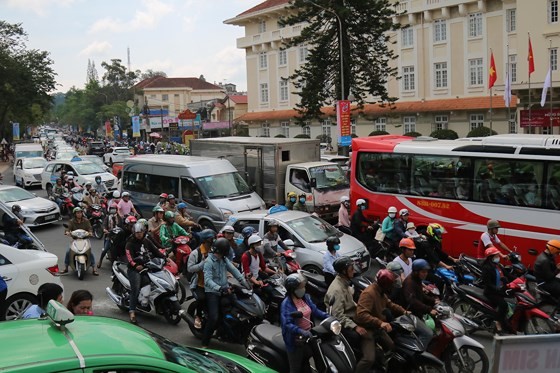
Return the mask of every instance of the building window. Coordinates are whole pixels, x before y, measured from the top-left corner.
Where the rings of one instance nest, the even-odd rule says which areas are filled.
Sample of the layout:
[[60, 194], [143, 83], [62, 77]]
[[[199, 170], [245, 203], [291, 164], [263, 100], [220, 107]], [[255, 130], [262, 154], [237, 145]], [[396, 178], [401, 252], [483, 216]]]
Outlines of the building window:
[[414, 43], [413, 30], [413, 29], [409, 27], [409, 28], [402, 29], [402, 47], [412, 47]]
[[475, 13], [469, 15], [469, 37], [473, 38], [482, 36], [482, 13]]
[[436, 115], [435, 118], [435, 126], [434, 130], [444, 130], [448, 129], [448, 116], [446, 115]]
[[439, 63], [435, 63], [434, 65], [435, 87], [436, 88], [446, 88], [447, 86], [447, 62], [443, 62]]
[[288, 101], [288, 81], [284, 79], [281, 79], [279, 83], [279, 91], [280, 101]]
[[378, 131], [386, 131], [386, 127], [387, 119], [386, 117], [380, 117], [375, 119], [375, 130]]
[[482, 57], [477, 59], [473, 59], [469, 60], [469, 68], [470, 84], [471, 86], [482, 85], [484, 84], [483, 69], [483, 61]]
[[281, 132], [279, 132], [287, 138], [289, 138], [289, 127], [290, 123], [289, 121], [287, 122], [281, 122], [280, 124], [280, 128]]
[[259, 68], [262, 69], [266, 69], [268, 64], [267, 52], [260, 52], [259, 55]]
[[517, 133], [516, 112], [513, 112], [511, 113], [510, 114], [510, 118], [508, 127], [509, 133]]
[[356, 119], [351, 119], [351, 134], [356, 135]]
[[552, 71], [556, 71], [558, 68], [558, 49], [556, 48], [551, 48], [550, 50], [549, 48], [550, 60], [550, 67]]
[[517, 82], [517, 55], [510, 55], [509, 58], [509, 68], [510, 78], [511, 82]]
[[302, 134], [309, 136], [311, 135], [311, 129], [309, 123], [310, 122], [306, 122], [304, 126], [302, 128]]
[[156, 99], [156, 95], [154, 94], [152, 94], [148, 97], [151, 99]]
[[260, 86], [260, 99], [261, 103], [268, 103], [269, 101], [268, 83], [261, 83]]
[[507, 9], [506, 12], [506, 31], [509, 32], [515, 32], [516, 30], [516, 9]]
[[330, 137], [331, 137], [331, 126], [332, 128], [331, 120], [329, 119], [325, 119], [322, 124], [322, 135], [324, 135]]
[[280, 50], [278, 54], [278, 62], [279, 66], [283, 66], [287, 65], [287, 51], [285, 50]]
[[443, 42], [447, 40], [446, 33], [446, 20], [441, 19], [439, 20], [435, 20], [434, 23], [433, 27], [434, 37], [434, 42]]
[[403, 90], [406, 91], [411, 91], [415, 90], [415, 70], [414, 66], [405, 66], [402, 73], [403, 77]]
[[261, 137], [270, 137], [270, 124], [266, 122], [263, 122], [261, 126]]
[[470, 114], [470, 121], [469, 119], [470, 126], [470, 130], [476, 129], [476, 128], [484, 126], [484, 115], [482, 114]]
[[266, 22], [267, 21], [263, 20], [259, 22], [258, 27], [258, 33], [262, 33], [266, 32]]
[[558, 21], [558, 0], [549, 0], [548, 3], [548, 22], [551, 23], [557, 23]]
[[416, 117], [414, 116], [408, 116], [403, 118], [404, 128], [404, 133], [415, 132], [416, 130]]
[[299, 54], [298, 52], [299, 58], [299, 62], [301, 63], [305, 63], [307, 59], [308, 53], [308, 49], [306, 45], [304, 45], [299, 47]]
[[162, 101], [167, 102], [169, 99], [169, 95], [167, 94], [162, 94]]

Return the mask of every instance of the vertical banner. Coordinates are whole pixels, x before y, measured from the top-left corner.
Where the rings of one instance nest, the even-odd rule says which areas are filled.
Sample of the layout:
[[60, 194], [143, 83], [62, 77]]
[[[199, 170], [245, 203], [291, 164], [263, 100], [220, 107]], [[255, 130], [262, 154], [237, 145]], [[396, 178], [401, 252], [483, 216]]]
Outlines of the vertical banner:
[[338, 134], [338, 144], [341, 146], [351, 146], [351, 105], [350, 101], [346, 100], [338, 100], [336, 107], [337, 120]]
[[20, 140], [20, 128], [19, 123], [12, 123], [13, 131], [13, 140], [16, 141]]
[[132, 125], [133, 137], [137, 138], [141, 136], [140, 133], [140, 117], [138, 116], [134, 116], [130, 119], [132, 119]]
[[112, 127], [110, 121], [107, 120], [105, 123], [105, 127], [106, 137], [110, 137], [109, 138], [113, 136], [113, 132]]

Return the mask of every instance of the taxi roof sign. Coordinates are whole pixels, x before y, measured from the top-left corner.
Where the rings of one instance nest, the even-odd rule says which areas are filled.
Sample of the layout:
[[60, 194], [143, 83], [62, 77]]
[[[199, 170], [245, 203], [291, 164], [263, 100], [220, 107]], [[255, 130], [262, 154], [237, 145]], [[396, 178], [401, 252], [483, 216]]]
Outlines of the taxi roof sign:
[[74, 156], [70, 161], [72, 162], [83, 161], [83, 159], [78, 156]]
[[46, 312], [49, 319], [54, 322], [58, 327], [63, 326], [70, 323], [74, 321], [74, 315], [62, 304], [54, 300], [50, 300], [47, 306]]

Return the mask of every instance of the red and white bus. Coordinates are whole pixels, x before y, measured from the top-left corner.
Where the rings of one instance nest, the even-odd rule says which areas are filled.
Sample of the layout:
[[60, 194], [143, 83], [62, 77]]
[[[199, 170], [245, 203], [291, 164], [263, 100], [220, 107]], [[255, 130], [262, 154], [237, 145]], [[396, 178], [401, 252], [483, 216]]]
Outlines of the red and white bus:
[[535, 258], [526, 254], [529, 248], [544, 250], [546, 240], [560, 237], [560, 136], [546, 135], [521, 135], [514, 134], [455, 140], [439, 140], [424, 137], [416, 138], [389, 135], [352, 139], [351, 181], [351, 197], [353, 209], [356, 200], [362, 198], [369, 202], [365, 214], [371, 218], [384, 219], [390, 206], [409, 209], [409, 220], [419, 227], [424, 227], [433, 222], [441, 223], [446, 230], [443, 241], [444, 249], [455, 256], [461, 253], [476, 255], [476, 247], [481, 234], [486, 231], [486, 224], [489, 219], [497, 219], [501, 225], [498, 236], [511, 249], [516, 246], [526, 264], [533, 263]]

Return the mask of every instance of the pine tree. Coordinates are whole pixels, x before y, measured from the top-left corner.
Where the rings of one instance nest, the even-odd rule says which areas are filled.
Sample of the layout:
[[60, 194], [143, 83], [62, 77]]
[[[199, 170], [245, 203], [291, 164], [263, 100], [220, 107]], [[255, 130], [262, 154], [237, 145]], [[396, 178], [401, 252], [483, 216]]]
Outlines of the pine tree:
[[[359, 109], [373, 97], [382, 102], [391, 103], [397, 99], [389, 96], [386, 85], [389, 78], [397, 76], [397, 68], [390, 66], [390, 61], [397, 58], [391, 47], [390, 33], [398, 30], [402, 26], [393, 23], [393, 16], [397, 15], [393, 3], [389, 0], [293, 0], [289, 9], [294, 13], [280, 21], [287, 26], [307, 22], [300, 35], [285, 43], [284, 48], [308, 46], [307, 62], [298, 69], [289, 78], [293, 83], [301, 101], [296, 105], [296, 109], [301, 116], [299, 121], [303, 122], [320, 116], [322, 107], [332, 105], [341, 97], [348, 98], [351, 91]], [[344, 89], [341, 95], [340, 38], [340, 28], [342, 35]]]
[[95, 62], [89, 59], [88, 60], [87, 75], [86, 84], [88, 84], [92, 82], [99, 82], [98, 75], [95, 65]]

